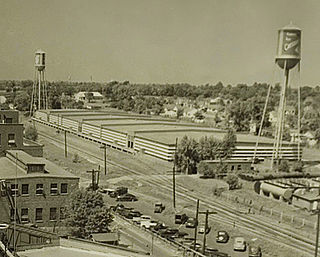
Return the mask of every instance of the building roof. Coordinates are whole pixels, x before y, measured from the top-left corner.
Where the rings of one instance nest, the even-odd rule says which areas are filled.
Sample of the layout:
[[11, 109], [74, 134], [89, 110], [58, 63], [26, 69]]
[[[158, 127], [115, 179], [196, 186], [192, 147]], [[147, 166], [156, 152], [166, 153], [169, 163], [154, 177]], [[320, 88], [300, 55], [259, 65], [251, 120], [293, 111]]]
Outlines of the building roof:
[[77, 179], [78, 177], [60, 167], [52, 162], [49, 161], [44, 158], [40, 157], [33, 157], [20, 150], [10, 150], [13, 154], [18, 153], [18, 159], [20, 158], [20, 154], [25, 159], [23, 160], [32, 162], [32, 158], [35, 158], [37, 163], [38, 162], [45, 164], [45, 173], [41, 172], [36, 172], [28, 173], [22, 168], [16, 164], [14, 160], [11, 160], [7, 157], [0, 157], [0, 168], [1, 166], [0, 175], [0, 179], [7, 179], [22, 178], [41, 177], [45, 177], [72, 178]]
[[109, 232], [111, 233], [95, 233], [91, 234], [93, 240], [97, 242], [113, 242], [118, 241], [118, 235], [119, 234], [115, 233]]
[[44, 161], [44, 158], [38, 157], [34, 157], [21, 150], [7, 150], [7, 155], [9, 155], [15, 158], [21, 162], [25, 165], [45, 165]]

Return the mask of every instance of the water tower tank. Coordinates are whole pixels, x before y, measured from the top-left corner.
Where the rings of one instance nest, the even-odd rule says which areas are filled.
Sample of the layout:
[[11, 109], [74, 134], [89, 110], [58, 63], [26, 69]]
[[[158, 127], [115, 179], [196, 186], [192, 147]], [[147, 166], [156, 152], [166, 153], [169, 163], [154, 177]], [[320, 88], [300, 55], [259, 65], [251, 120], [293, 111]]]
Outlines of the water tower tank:
[[39, 51], [36, 51], [35, 56], [35, 67], [40, 71], [44, 70], [45, 66], [45, 52], [41, 50], [37, 50]]
[[[276, 59], [276, 63], [283, 69], [285, 68], [289, 70], [290, 69], [294, 67], [300, 61], [301, 57], [301, 30], [293, 25], [291, 23], [290, 25], [286, 26], [278, 31], [278, 46]], [[285, 63], [286, 60], [286, 65]]]

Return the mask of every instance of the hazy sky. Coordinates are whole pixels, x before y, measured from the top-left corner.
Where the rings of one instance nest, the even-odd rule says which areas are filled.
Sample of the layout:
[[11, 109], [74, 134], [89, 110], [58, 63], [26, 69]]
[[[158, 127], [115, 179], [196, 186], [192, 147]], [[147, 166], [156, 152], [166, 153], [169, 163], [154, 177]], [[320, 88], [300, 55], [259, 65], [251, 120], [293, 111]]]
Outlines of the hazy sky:
[[0, 79], [34, 79], [34, 51], [40, 48], [47, 52], [47, 65], [46, 72], [48, 80], [67, 80], [71, 76], [72, 81], [89, 81], [91, 75], [94, 81], [126, 80], [145, 83], [153, 82], [164, 83], [187, 82], [191, 84], [215, 83], [221, 81], [225, 84], [264, 82], [272, 82], [277, 40], [277, 30], [291, 21], [302, 29], [302, 48], [301, 79], [302, 85], [319, 86], [320, 36], [320, 0], [315, 0], [0, 0]]

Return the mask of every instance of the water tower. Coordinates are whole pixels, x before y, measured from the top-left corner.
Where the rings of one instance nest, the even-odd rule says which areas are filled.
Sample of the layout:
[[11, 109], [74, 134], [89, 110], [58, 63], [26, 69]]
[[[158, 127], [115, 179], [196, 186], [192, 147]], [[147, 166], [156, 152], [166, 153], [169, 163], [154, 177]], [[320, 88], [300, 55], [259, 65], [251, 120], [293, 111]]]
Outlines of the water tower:
[[[301, 30], [291, 24], [286, 26], [278, 31], [278, 43], [277, 54], [275, 60], [276, 64], [283, 70], [283, 83], [281, 87], [280, 99], [275, 134], [274, 148], [272, 158], [272, 164], [274, 160], [278, 162], [281, 157], [281, 144], [283, 137], [285, 116], [286, 104], [286, 98], [289, 84], [290, 86], [289, 75], [290, 71], [296, 66], [299, 74], [300, 72], [301, 48]], [[298, 82], [298, 133], [298, 160], [300, 160], [300, 118], [300, 86]]]
[[35, 53], [35, 76], [33, 86], [32, 96], [31, 103], [30, 114], [31, 114], [37, 110], [43, 109], [47, 109], [48, 107], [47, 87], [46, 83], [45, 74], [45, 57], [46, 53], [45, 52], [41, 50], [37, 50]]

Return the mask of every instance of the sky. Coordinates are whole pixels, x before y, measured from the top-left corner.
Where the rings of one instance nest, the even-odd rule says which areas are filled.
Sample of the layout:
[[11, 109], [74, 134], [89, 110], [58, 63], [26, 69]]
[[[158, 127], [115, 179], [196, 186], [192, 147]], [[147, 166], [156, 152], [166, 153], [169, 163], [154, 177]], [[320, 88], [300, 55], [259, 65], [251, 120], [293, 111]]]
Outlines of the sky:
[[189, 83], [194, 85], [207, 84], [214, 84], [220, 81], [225, 85], [230, 84], [262, 82], [274, 83], [274, 71], [279, 72], [274, 63], [277, 45], [277, 34], [278, 29], [292, 22], [302, 29], [301, 85], [318, 86], [320, 51], [320, 0], [133, 0], [0, 0], [0, 79], [34, 79], [34, 54], [37, 49], [46, 51], [46, 79], [50, 80], [93, 81], [106, 82], [114, 80], [122, 81], [127, 80], [133, 83]]

